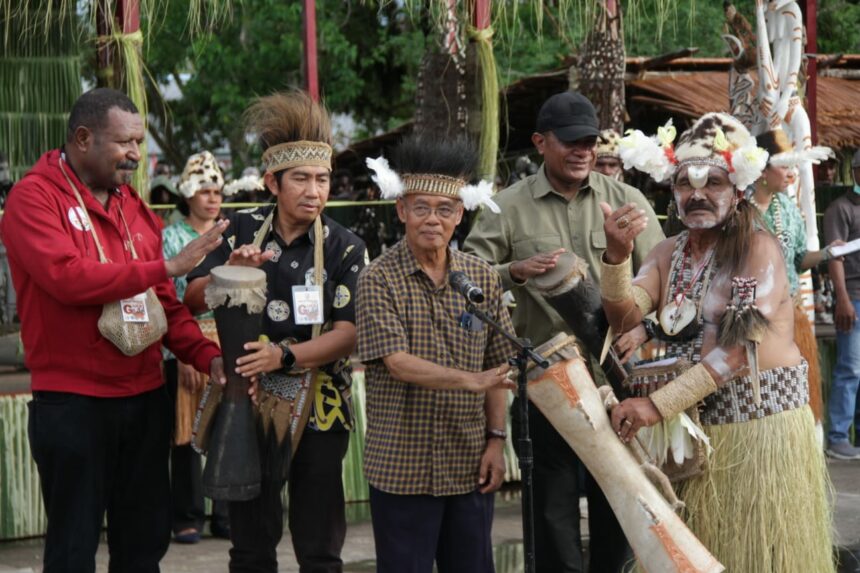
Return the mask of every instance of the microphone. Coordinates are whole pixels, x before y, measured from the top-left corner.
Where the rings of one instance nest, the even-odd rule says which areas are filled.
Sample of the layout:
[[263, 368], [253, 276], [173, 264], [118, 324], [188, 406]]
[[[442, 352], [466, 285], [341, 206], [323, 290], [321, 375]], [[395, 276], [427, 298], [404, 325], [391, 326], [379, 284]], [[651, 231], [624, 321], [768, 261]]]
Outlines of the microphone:
[[453, 271], [449, 273], [449, 284], [452, 287], [471, 303], [482, 303], [485, 299], [483, 291], [473, 283], [469, 277], [463, 271]]

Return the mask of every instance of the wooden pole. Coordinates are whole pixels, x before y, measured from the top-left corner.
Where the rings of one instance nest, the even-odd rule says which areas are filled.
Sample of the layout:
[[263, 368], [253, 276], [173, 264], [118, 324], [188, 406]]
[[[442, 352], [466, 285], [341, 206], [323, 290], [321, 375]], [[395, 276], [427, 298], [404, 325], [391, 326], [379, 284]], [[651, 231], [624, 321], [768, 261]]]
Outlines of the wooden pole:
[[123, 34], [128, 34], [136, 32], [140, 29], [140, 0], [117, 0], [117, 11], [116, 18]]
[[310, 96], [315, 101], [319, 101], [320, 96], [319, 89], [318, 70], [317, 49], [315, 0], [304, 0], [303, 21], [303, 30], [304, 60], [303, 64], [306, 90]]
[[[97, 33], [99, 37], [107, 37], [116, 32], [126, 34], [137, 32], [140, 28], [140, 0], [98, 0], [97, 7]], [[110, 42], [104, 41], [98, 41], [97, 49], [98, 82], [99, 86], [117, 89], [122, 85], [122, 77], [121, 60], [116, 57], [116, 53]], [[114, 5], [112, 10], [109, 4], [115, 1]]]
[[807, 42], [805, 51], [808, 56], [807, 71], [807, 86], [806, 90], [807, 108], [807, 112], [810, 123], [812, 145], [817, 145], [818, 141], [817, 126], [817, 34], [817, 0], [806, 0], [806, 28]]
[[491, 14], [490, 12], [491, 0], [475, 0], [473, 15], [473, 24], [476, 29], [481, 30], [488, 28], [491, 24]]
[[[114, 83], [113, 72], [114, 72], [112, 63], [114, 54], [109, 42], [103, 41], [99, 39], [96, 46], [97, 51], [96, 55], [97, 65], [97, 83], [99, 87], [113, 87]], [[96, 22], [97, 28], [97, 35], [100, 39], [111, 34], [112, 28], [110, 18], [111, 11], [108, 4], [112, 0], [97, 0], [96, 10], [97, 14]]]

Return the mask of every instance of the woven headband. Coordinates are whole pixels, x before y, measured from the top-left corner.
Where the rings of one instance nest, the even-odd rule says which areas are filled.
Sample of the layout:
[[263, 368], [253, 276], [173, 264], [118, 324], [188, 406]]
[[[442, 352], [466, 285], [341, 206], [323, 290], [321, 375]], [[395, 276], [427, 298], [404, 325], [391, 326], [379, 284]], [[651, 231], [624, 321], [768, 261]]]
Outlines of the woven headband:
[[440, 174], [404, 174], [402, 177], [391, 169], [386, 157], [366, 158], [366, 163], [369, 169], [375, 173], [370, 177], [379, 186], [382, 198], [387, 200], [396, 199], [408, 194], [435, 194], [462, 200], [465, 208], [471, 211], [483, 205], [495, 213], [501, 212], [499, 206], [492, 200], [493, 186], [490, 181], [482, 181], [475, 185], [467, 185], [463, 179]]
[[316, 166], [331, 169], [332, 147], [326, 143], [314, 141], [299, 141], [278, 144], [268, 148], [263, 154], [262, 159], [266, 172], [270, 173], [301, 166]]
[[456, 199], [460, 199], [460, 190], [467, 185], [464, 180], [454, 177], [437, 174], [405, 174], [401, 176], [403, 183], [403, 195], [415, 193], [443, 195], [451, 197]]

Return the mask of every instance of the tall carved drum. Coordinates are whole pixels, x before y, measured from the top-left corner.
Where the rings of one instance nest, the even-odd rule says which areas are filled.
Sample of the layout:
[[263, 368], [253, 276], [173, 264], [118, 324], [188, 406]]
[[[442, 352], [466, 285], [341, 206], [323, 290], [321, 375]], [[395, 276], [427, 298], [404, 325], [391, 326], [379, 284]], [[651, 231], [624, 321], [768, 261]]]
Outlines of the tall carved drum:
[[[600, 360], [604, 351], [604, 345], [609, 326], [602, 304], [599, 287], [591, 281], [585, 262], [573, 253], [565, 252], [559, 256], [556, 267], [541, 275], [534, 277], [531, 282], [544, 298], [565, 321], [584, 349], [596, 359]], [[611, 347], [600, 365], [619, 400], [624, 397], [623, 384], [628, 372], [618, 359]]]
[[266, 301], [266, 274], [260, 269], [236, 266], [220, 266], [212, 269], [210, 282], [205, 291], [206, 304], [213, 310], [222, 351], [227, 382], [212, 425], [206, 465], [202, 478], [203, 494], [215, 500], [243, 501], [255, 498], [260, 494], [261, 470], [255, 410], [248, 394], [249, 380], [236, 373], [236, 360], [245, 353], [244, 344], [258, 339], [262, 331], [262, 314]]
[[529, 373], [528, 392], [529, 398], [577, 454], [602, 489], [644, 571], [665, 573], [720, 573], [725, 569], [689, 529], [646, 474], [645, 468], [613, 431], [604, 403], [583, 361], [579, 356], [570, 339], [560, 335], [536, 350], [550, 361], [551, 365], [546, 371], [536, 367]]

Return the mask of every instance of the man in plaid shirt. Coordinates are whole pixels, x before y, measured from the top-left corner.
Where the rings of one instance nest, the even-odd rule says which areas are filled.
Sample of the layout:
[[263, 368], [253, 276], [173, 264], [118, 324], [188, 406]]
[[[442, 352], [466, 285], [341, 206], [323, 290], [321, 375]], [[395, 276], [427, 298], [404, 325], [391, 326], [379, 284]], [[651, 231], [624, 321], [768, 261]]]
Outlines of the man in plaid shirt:
[[505, 469], [503, 456], [508, 359], [513, 349], [508, 341], [465, 310], [465, 299], [447, 283], [449, 272], [462, 271], [486, 294], [486, 301], [478, 306], [510, 331], [513, 327], [503, 303], [500, 276], [482, 260], [447, 247], [466, 206], [484, 205], [494, 208], [488, 187], [465, 185], [476, 164], [475, 151], [462, 141], [443, 141], [417, 137], [404, 141], [395, 152], [395, 164], [403, 179], [390, 169], [384, 159], [368, 160], [384, 198], [397, 197], [397, 212], [407, 231], [404, 239], [369, 265], [360, 277], [357, 292], [358, 354], [366, 366], [367, 400], [367, 426], [365, 471], [370, 484], [370, 497], [379, 573], [431, 572], [435, 560], [439, 572], [485, 573], [494, 571], [490, 539], [494, 492], [501, 484]]

